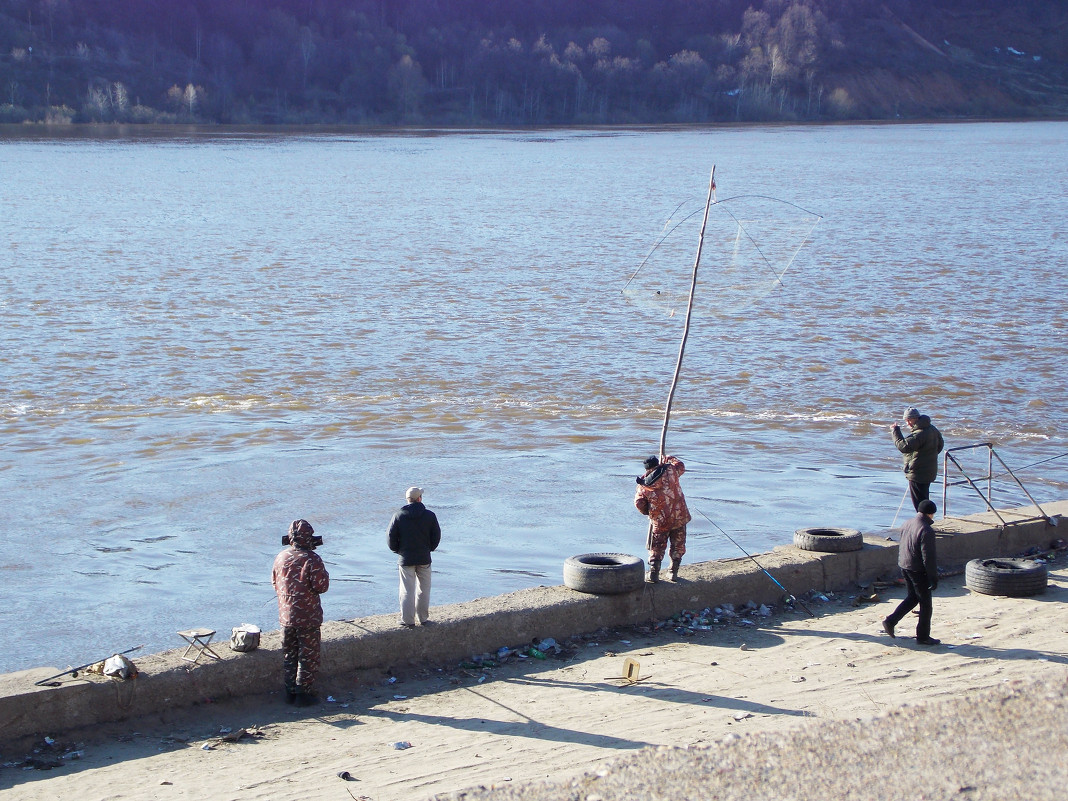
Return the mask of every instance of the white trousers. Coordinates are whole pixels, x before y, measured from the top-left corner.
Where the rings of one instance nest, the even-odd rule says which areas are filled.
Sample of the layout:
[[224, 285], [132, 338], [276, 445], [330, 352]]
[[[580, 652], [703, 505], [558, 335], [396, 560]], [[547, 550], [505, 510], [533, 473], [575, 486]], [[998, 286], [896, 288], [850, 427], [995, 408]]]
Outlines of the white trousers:
[[401, 609], [402, 623], [406, 625], [414, 625], [417, 615], [420, 623], [424, 623], [428, 619], [429, 613], [431, 581], [431, 564], [414, 566], [399, 566], [399, 597]]

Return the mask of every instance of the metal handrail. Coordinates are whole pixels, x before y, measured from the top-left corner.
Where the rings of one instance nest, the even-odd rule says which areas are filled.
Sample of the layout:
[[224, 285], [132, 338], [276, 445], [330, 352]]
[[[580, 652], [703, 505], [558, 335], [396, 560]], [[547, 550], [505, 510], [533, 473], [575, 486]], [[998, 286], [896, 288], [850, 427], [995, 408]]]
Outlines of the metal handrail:
[[[1004, 471], [1008, 474], [1039, 512], [1038, 516], [1012, 521], [1020, 523], [1043, 519], [1050, 525], [1056, 525], [1055, 521], [1044, 511], [1019, 479], [997, 453], [992, 443], [984, 442], [945, 450], [943, 460], [943, 484], [942, 513], [944, 518], [948, 512], [948, 491], [950, 486], [968, 485], [980, 496], [988, 508], [1000, 521], [1000, 529], [1009, 524], [992, 504], [993, 459], [997, 459]], [[986, 480], [986, 493], [984, 493], [952, 453], [960, 451], [972, 450], [978, 448], [987, 448], [987, 468], [986, 475], [977, 477], [979, 481]], [[949, 465], [951, 461], [963, 477], [963, 480], [949, 482]]]

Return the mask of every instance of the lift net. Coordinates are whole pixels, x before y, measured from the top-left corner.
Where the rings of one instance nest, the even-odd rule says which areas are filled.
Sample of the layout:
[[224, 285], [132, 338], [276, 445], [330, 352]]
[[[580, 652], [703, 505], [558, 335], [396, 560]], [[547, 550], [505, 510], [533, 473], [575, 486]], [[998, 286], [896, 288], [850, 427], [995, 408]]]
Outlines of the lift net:
[[[741, 195], [714, 202], [709, 209], [694, 301], [694, 312], [701, 316], [730, 316], [746, 310], [785, 285], [786, 276], [821, 217], [789, 202], [765, 196]], [[689, 298], [691, 279], [705, 202], [694, 200], [680, 205], [671, 215], [657, 239], [622, 291], [628, 301], [644, 309], [668, 316], [685, 315]]]

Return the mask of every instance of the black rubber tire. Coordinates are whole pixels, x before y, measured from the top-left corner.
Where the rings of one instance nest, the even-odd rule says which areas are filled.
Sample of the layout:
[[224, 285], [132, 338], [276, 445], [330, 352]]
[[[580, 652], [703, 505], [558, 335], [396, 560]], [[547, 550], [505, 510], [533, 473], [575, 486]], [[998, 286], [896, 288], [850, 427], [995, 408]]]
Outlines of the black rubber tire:
[[863, 538], [861, 532], [855, 529], [839, 528], [803, 528], [795, 531], [794, 538], [794, 545], [801, 550], [833, 553], [860, 550], [863, 546]]
[[1027, 559], [994, 558], [970, 560], [965, 566], [966, 587], [979, 594], [1015, 597], [1025, 597], [1044, 593], [1047, 587], [1048, 573], [1047, 566], [1043, 563]]
[[563, 568], [564, 585], [579, 592], [594, 594], [620, 594], [634, 591], [642, 587], [645, 579], [645, 566], [643, 560], [635, 556], [618, 553], [590, 553], [570, 557], [565, 560]]

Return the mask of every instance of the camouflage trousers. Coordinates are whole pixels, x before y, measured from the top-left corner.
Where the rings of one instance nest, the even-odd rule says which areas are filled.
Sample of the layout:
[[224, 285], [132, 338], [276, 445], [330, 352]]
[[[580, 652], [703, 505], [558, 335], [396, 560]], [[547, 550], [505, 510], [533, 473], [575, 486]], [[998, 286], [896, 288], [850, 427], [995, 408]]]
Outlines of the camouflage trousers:
[[686, 524], [668, 531], [649, 534], [648, 543], [650, 561], [662, 561], [670, 540], [670, 555], [672, 559], [681, 559], [686, 552]]
[[321, 628], [317, 625], [309, 627], [286, 626], [282, 628], [283, 666], [285, 690], [289, 693], [297, 693], [312, 694], [320, 665]]

